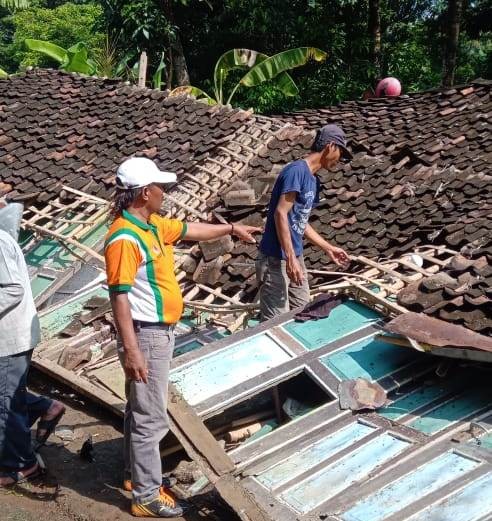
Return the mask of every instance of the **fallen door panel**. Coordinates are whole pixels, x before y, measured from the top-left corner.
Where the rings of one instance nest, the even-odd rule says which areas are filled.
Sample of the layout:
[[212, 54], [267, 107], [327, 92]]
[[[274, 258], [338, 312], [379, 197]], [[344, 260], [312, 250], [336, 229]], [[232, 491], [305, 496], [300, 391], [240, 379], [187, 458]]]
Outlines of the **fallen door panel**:
[[436, 433], [482, 409], [491, 404], [492, 393], [489, 388], [480, 387], [476, 387], [428, 412], [410, 423], [409, 426], [426, 434], [431, 435]]
[[222, 393], [231, 387], [261, 374], [291, 359], [291, 355], [279, 344], [265, 334], [260, 334], [200, 359], [191, 364], [175, 370], [171, 372], [170, 380], [174, 383], [185, 399], [191, 405], [196, 405], [215, 395]]
[[357, 441], [374, 432], [377, 429], [360, 423], [352, 423], [342, 429], [331, 434], [314, 444], [300, 452], [294, 454], [290, 457], [264, 472], [257, 478], [259, 482], [270, 489], [274, 489], [280, 485], [307, 471]]
[[305, 514], [312, 510], [317, 506], [331, 498], [349, 486], [364, 478], [378, 466], [388, 461], [409, 447], [410, 443], [395, 437], [390, 434], [384, 434], [367, 443], [354, 453], [349, 454], [310, 477], [286, 490], [279, 496], [281, 500], [294, 508], [300, 513]]
[[341, 516], [344, 521], [382, 521], [389, 516], [401, 510], [405, 507], [421, 499], [425, 496], [443, 487], [450, 482], [459, 478], [479, 466], [479, 462], [452, 452], [448, 452], [434, 459], [362, 501]]
[[315, 321], [297, 322], [291, 321], [281, 327], [287, 331], [308, 350], [314, 350], [322, 347], [351, 333], [358, 331], [369, 324], [382, 318], [380, 314], [361, 304], [353, 301], [347, 301], [334, 308], [328, 317]]
[[466, 486], [461, 490], [457, 492], [409, 518], [408, 521], [475, 521], [492, 518], [492, 472]]
[[372, 336], [355, 343], [341, 350], [322, 358], [321, 362], [336, 374], [336, 376], [342, 380], [347, 379], [364, 378], [375, 381], [402, 368], [410, 363], [415, 362], [418, 357], [415, 352], [409, 349], [402, 348], [377, 340]]

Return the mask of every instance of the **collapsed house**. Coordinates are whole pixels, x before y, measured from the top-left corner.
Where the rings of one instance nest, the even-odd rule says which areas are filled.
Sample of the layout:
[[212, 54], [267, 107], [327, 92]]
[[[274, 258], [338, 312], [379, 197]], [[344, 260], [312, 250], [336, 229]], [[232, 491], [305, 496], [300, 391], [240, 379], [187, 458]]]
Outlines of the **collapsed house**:
[[[331, 172], [321, 171], [322, 199], [312, 215], [312, 225], [329, 240], [346, 248], [353, 257], [350, 273], [339, 274], [318, 252], [308, 247], [305, 255], [314, 296], [330, 290], [341, 298], [327, 318], [299, 323], [292, 313], [255, 327], [254, 319], [256, 288], [254, 266], [257, 247], [223, 240], [177, 249], [177, 268], [188, 311], [178, 326], [179, 335], [171, 377], [170, 412], [177, 441], [201, 464], [207, 478], [244, 519], [326, 519], [350, 521], [412, 519], [489, 519], [492, 503], [485, 491], [492, 485], [492, 414], [488, 367], [471, 363], [491, 361], [492, 347], [492, 191], [489, 81], [395, 98], [348, 102], [333, 107], [268, 118], [222, 107], [210, 107], [185, 97], [167, 98], [163, 93], [55, 71], [33, 70], [0, 83], [0, 190], [26, 206], [23, 243], [38, 304], [46, 304], [41, 313], [44, 339], [33, 361], [38, 367], [120, 413], [124, 401], [123, 376], [115, 353], [114, 330], [103, 279], [99, 274], [107, 208], [116, 166], [129, 155], [143, 155], [178, 173], [178, 184], [171, 190], [164, 211], [178, 218], [262, 223], [271, 188], [282, 165], [307, 153], [316, 127], [331, 122], [345, 127], [355, 159]], [[428, 357], [427, 351], [449, 358]]]

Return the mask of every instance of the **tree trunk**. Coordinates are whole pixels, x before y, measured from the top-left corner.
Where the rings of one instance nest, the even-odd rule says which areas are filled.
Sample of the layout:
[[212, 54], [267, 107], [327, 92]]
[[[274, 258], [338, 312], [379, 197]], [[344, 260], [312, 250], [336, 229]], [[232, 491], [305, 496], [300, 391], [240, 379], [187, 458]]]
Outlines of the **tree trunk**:
[[168, 48], [167, 57], [167, 62], [166, 89], [168, 90], [172, 90], [173, 76], [173, 55], [171, 47]]
[[444, 47], [443, 69], [442, 76], [442, 82], [443, 86], [448, 87], [454, 84], [454, 80], [460, 28], [460, 24], [462, 9], [462, 0], [448, 0], [448, 9], [446, 19], [446, 37]]
[[371, 47], [370, 52], [371, 56], [371, 60], [373, 64], [376, 78], [381, 79], [381, 34], [380, 11], [380, 0], [369, 0], [368, 26], [368, 30], [371, 40]]
[[171, 43], [171, 45], [173, 60], [174, 80], [177, 86], [190, 85], [190, 80], [187, 67], [186, 60], [183, 49], [180, 37], [177, 32], [175, 38]]
[[168, 55], [169, 67], [169, 71], [167, 81], [167, 88], [171, 90], [173, 82], [175, 86], [189, 85], [190, 83], [186, 60], [183, 49], [181, 39], [179, 34], [179, 30], [176, 26], [172, 2], [174, 0], [162, 0], [162, 4], [165, 16], [170, 24], [176, 27], [176, 29], [174, 38], [169, 37], [169, 51]]

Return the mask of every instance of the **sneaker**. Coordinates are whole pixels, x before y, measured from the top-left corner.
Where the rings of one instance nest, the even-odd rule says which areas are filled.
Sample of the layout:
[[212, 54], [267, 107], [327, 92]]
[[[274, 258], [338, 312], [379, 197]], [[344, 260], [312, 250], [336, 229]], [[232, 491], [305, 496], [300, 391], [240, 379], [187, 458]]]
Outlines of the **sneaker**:
[[[174, 487], [177, 483], [177, 479], [173, 477], [164, 477], [163, 475], [161, 486], [168, 489]], [[132, 491], [132, 484], [131, 477], [127, 475], [126, 475], [122, 485], [123, 490], [128, 491], [128, 492]]]
[[161, 487], [159, 491], [160, 495], [152, 501], [144, 503], [140, 503], [132, 502], [131, 509], [132, 516], [139, 517], [170, 518], [181, 517], [185, 513], [187, 505], [183, 501], [178, 501], [167, 491]]

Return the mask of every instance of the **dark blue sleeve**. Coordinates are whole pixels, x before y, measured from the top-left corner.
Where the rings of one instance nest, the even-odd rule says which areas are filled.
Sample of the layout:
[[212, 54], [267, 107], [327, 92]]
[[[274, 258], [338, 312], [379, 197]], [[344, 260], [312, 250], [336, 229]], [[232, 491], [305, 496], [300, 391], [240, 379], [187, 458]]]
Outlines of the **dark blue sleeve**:
[[279, 176], [279, 185], [278, 187], [279, 191], [279, 195], [291, 192], [301, 193], [305, 182], [305, 171], [296, 165], [288, 165]]

